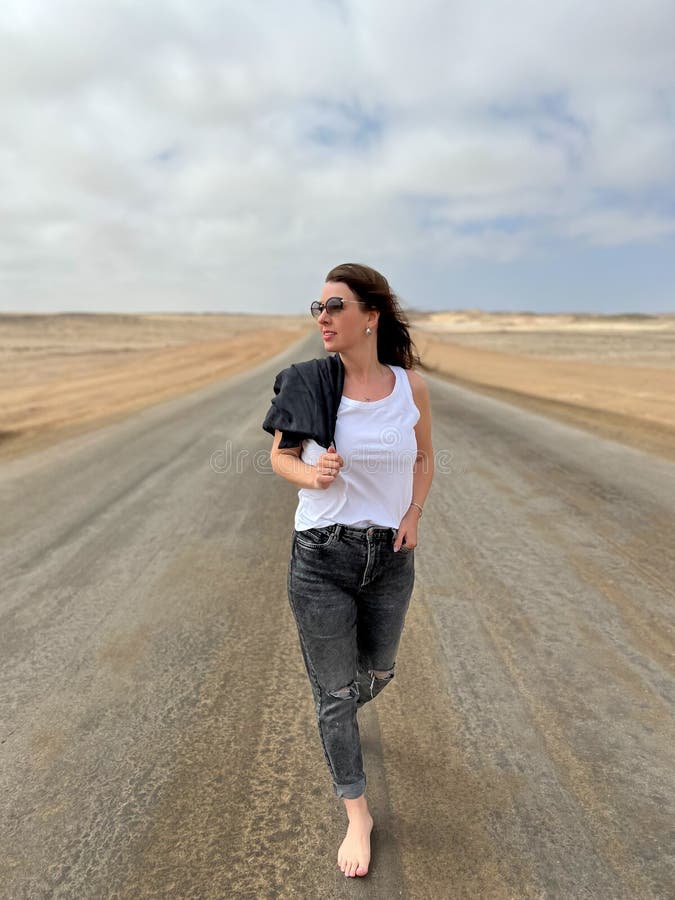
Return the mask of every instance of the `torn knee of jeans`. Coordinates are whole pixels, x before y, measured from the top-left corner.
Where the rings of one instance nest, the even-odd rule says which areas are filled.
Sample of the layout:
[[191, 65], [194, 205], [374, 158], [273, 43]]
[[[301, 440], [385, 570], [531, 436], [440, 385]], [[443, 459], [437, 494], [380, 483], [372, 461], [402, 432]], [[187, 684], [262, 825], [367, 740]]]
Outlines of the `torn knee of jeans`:
[[351, 684], [342, 688], [327, 692], [332, 696], [341, 699], [347, 700], [352, 699], [358, 699], [359, 695], [359, 690], [357, 682], [352, 682]]
[[394, 666], [390, 669], [386, 670], [369, 670], [369, 673], [375, 678], [379, 680], [389, 680], [394, 677]]

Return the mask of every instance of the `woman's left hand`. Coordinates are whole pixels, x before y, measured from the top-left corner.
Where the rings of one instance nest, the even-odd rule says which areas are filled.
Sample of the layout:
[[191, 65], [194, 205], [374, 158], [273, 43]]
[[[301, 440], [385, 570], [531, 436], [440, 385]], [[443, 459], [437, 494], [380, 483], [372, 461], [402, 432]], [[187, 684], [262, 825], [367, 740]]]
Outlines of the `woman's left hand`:
[[401, 521], [393, 547], [395, 552], [399, 551], [401, 547], [404, 543], [407, 550], [411, 550], [417, 546], [417, 539], [418, 522], [420, 517], [415, 507], [411, 507]]

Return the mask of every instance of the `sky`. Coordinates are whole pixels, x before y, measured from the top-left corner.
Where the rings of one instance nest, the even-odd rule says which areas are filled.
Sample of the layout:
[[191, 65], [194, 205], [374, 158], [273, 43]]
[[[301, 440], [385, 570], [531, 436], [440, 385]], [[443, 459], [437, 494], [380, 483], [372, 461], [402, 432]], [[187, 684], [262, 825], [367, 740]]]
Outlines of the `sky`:
[[653, 313], [675, 311], [675, 5], [674, 0], [508, 0], [415, 0], [261, 0], [251, 3], [204, 0], [3, 0], [0, 15], [0, 312], [205, 312], [304, 313], [320, 293], [328, 270], [343, 262], [364, 262], [385, 274], [404, 308]]

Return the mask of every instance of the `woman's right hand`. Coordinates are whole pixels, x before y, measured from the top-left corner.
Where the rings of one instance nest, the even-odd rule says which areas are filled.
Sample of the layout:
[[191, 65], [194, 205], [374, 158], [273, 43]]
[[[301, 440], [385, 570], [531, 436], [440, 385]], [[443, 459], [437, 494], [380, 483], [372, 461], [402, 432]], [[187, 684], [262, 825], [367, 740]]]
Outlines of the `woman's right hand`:
[[326, 489], [332, 484], [339, 473], [341, 468], [344, 464], [342, 457], [336, 452], [332, 442], [328, 451], [320, 455], [316, 464], [317, 473], [315, 477], [314, 489]]

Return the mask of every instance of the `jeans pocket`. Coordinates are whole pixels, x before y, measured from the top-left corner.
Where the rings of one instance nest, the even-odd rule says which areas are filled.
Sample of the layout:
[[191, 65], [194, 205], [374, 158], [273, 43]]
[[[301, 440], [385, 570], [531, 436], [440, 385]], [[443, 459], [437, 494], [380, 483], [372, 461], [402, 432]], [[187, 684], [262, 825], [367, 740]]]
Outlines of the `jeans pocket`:
[[328, 526], [324, 527], [317, 527], [295, 532], [295, 538], [297, 545], [306, 549], [314, 550], [330, 546], [333, 542], [335, 538], [336, 532], [335, 526]]

